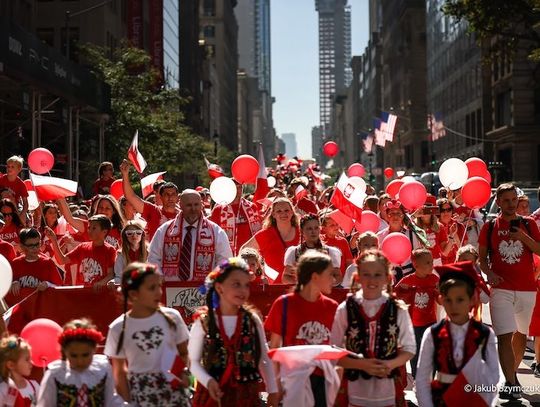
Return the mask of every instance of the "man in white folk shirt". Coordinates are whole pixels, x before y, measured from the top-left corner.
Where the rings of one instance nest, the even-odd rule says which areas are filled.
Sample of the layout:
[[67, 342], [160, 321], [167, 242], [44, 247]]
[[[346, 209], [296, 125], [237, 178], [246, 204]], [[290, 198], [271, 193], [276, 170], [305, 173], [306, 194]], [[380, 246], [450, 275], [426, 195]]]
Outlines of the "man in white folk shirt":
[[181, 210], [175, 218], [165, 223], [158, 228], [150, 244], [148, 262], [157, 265], [166, 281], [203, 281], [208, 273], [222, 261], [232, 256], [231, 248], [226, 234], [219, 226], [202, 215], [202, 202], [200, 194], [196, 191], [191, 189], [185, 189], [180, 196], [180, 206]]

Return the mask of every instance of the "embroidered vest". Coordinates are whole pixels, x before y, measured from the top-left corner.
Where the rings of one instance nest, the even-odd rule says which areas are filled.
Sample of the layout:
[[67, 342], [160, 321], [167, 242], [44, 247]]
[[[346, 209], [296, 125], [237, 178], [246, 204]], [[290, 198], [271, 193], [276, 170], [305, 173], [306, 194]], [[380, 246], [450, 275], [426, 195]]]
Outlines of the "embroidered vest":
[[[480, 322], [470, 318], [468, 329], [465, 338], [463, 357], [462, 363], [460, 367], [456, 366], [453, 356], [453, 347], [450, 329], [450, 324], [446, 318], [430, 328], [433, 340], [434, 350], [434, 371], [447, 374], [457, 375], [475, 353], [483, 342], [482, 357], [485, 361], [486, 344], [490, 333], [489, 328]], [[445, 391], [447, 390], [451, 383], [442, 383], [437, 380], [433, 380], [431, 384], [434, 406], [446, 406], [443, 397]]]
[[[241, 214], [235, 215], [231, 205], [222, 205], [220, 213], [220, 226], [226, 233], [234, 253], [236, 253], [240, 248], [237, 243], [236, 222], [237, 217]], [[242, 198], [240, 201], [238, 208], [238, 212], [243, 211], [246, 217], [252, 236], [261, 229], [262, 225], [261, 220], [255, 207], [252, 203]]]
[[[253, 322], [249, 313], [242, 309], [237, 324], [241, 323], [240, 333], [234, 346], [235, 350], [234, 367], [233, 372], [231, 377], [234, 381], [242, 383], [251, 382], [259, 382], [262, 380], [258, 368], [259, 361], [256, 356], [256, 350], [259, 345], [259, 340], [256, 326]], [[208, 315], [201, 315], [201, 321], [206, 332], [203, 349], [203, 364], [207, 372], [215, 379], [219, 382], [227, 367], [229, 357], [228, 350], [225, 345], [218, 328], [215, 338], [210, 337], [208, 330]], [[209, 356], [208, 349], [213, 348], [215, 353], [210, 361]]]
[[[216, 238], [213, 227], [213, 223], [201, 215], [195, 237], [196, 239], [191, 250], [195, 250], [194, 262], [191, 266], [193, 272], [192, 281], [203, 281], [208, 273], [212, 270], [214, 263], [216, 244]], [[183, 217], [181, 211], [167, 228], [164, 238], [163, 249], [162, 270], [165, 280], [173, 280], [177, 279], [182, 243]]]
[[[395, 358], [398, 352], [398, 343], [399, 329], [397, 324], [398, 306], [394, 299], [390, 298], [384, 303], [376, 314], [371, 319], [366, 315], [363, 309], [356, 301], [353, 296], [349, 296], [346, 301], [348, 325], [345, 335], [345, 343], [346, 349], [361, 354], [367, 358], [375, 358], [383, 360], [387, 360]], [[353, 381], [358, 379], [360, 375], [368, 381], [372, 376], [363, 371], [355, 369], [346, 369], [345, 372], [347, 379]], [[399, 369], [394, 369], [391, 373], [391, 377], [399, 376]]]

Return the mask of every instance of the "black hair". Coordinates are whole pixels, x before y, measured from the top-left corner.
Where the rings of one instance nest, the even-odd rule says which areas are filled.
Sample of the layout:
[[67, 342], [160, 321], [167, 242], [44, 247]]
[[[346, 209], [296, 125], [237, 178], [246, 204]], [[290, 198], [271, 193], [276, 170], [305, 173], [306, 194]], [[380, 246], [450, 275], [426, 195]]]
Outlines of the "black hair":
[[5, 206], [11, 208], [12, 212], [11, 220], [18, 228], [22, 228], [24, 226], [20, 219], [18, 215], [19, 213], [14, 203], [8, 199], [5, 198], [0, 200], [0, 210]]
[[98, 224], [102, 230], [110, 231], [112, 227], [112, 224], [110, 220], [106, 216], [102, 214], [97, 214], [99, 215], [94, 215], [90, 217], [88, 221], [90, 222], [94, 222]]
[[165, 182], [159, 186], [159, 195], [162, 196], [163, 196], [164, 192], [165, 189], [174, 188], [177, 193], [179, 192], [177, 185], [171, 182]]
[[452, 275], [450, 277], [448, 274], [443, 277], [442, 281], [439, 282], [439, 291], [441, 295], [446, 296], [451, 288], [456, 287], [465, 287], [468, 297], [472, 298], [475, 292], [475, 285], [474, 281], [463, 273], [448, 273]]
[[314, 220], [320, 225], [319, 219], [318, 215], [310, 213], [307, 214], [301, 217], [300, 224], [300, 228], [303, 229], [303, 228], [307, 222]]
[[27, 240], [35, 238], [39, 238], [41, 242], [41, 235], [39, 231], [37, 229], [33, 228], [23, 228], [25, 229], [21, 229], [19, 233], [19, 237], [20, 243], [25, 244]]

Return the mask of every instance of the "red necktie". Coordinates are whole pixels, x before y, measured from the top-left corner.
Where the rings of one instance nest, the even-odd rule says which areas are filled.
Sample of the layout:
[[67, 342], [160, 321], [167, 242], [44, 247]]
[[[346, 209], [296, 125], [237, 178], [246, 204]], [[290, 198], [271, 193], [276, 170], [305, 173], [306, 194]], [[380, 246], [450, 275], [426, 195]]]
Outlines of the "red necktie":
[[180, 256], [180, 265], [179, 269], [178, 276], [181, 281], [189, 281], [190, 277], [191, 272], [190, 272], [192, 244], [192, 235], [191, 231], [194, 227], [190, 225], [186, 227], [186, 233], [182, 245]]

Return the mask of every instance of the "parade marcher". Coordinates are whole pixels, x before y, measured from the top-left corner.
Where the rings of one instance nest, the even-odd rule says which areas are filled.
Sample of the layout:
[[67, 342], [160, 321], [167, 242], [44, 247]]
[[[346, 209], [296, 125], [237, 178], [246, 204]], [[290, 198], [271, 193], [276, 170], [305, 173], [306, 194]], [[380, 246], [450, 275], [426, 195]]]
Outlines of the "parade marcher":
[[250, 272], [252, 275], [252, 284], [268, 284], [269, 282], [268, 278], [265, 273], [264, 268], [264, 261], [258, 251], [252, 248], [244, 248], [240, 251], [239, 255], [248, 265]]
[[476, 303], [473, 309], [473, 317], [478, 321], [482, 322], [482, 304], [488, 304], [490, 297], [490, 289], [482, 275], [479, 263], [479, 257], [478, 250], [473, 245], [467, 244], [467, 245], [460, 247], [456, 255], [456, 262], [471, 261], [473, 264], [478, 276], [476, 287], [476, 294], [480, 301]]
[[[16, 212], [22, 224], [26, 226], [28, 207], [28, 192], [25, 184], [19, 176], [24, 162], [23, 158], [19, 156], [12, 156], [6, 160], [6, 174], [0, 175], [0, 189], [7, 189], [13, 197], [15, 205], [17, 209]], [[19, 213], [19, 204], [21, 208]]]
[[31, 357], [31, 347], [25, 340], [15, 335], [11, 335], [0, 339], [0, 405], [3, 407], [10, 407], [35, 406], [39, 389], [39, 384], [34, 380], [25, 378], [30, 376], [32, 368]]
[[279, 274], [275, 282], [281, 284], [284, 268], [284, 258], [285, 252], [289, 247], [298, 245], [300, 240], [300, 235], [298, 225], [298, 219], [291, 202], [286, 198], [276, 198], [272, 203], [269, 214], [263, 223], [263, 228], [245, 243], [243, 247], [250, 247], [259, 251], [267, 265]]
[[54, 262], [51, 258], [45, 256], [40, 253], [41, 241], [41, 235], [37, 229], [31, 228], [26, 228], [21, 230], [20, 235], [20, 248], [22, 255], [14, 259], [12, 263], [13, 278], [11, 287], [11, 291], [14, 295], [18, 295], [21, 288], [33, 288], [42, 291], [49, 287], [60, 286], [63, 284], [62, 278]]
[[251, 278], [247, 263], [236, 257], [224, 261], [206, 277], [204, 288], [206, 297], [206, 307], [192, 326], [188, 348], [191, 370], [198, 383], [193, 400], [193, 407], [217, 406], [228, 407], [260, 405], [259, 382], [264, 379], [268, 395], [268, 406], [278, 407], [278, 388], [273, 366], [268, 356], [268, 348], [261, 320], [257, 314], [245, 306], [249, 296]]
[[416, 348], [412, 323], [405, 304], [392, 296], [391, 284], [392, 280], [390, 263], [379, 250], [363, 252], [357, 260], [359, 284], [362, 288], [338, 306], [333, 323], [331, 335], [331, 343], [340, 347], [345, 347], [354, 353], [362, 355], [361, 359], [343, 358], [338, 364], [346, 369], [345, 376], [348, 380], [348, 391], [349, 405], [366, 407], [375, 406], [405, 406], [404, 391], [406, 384], [405, 364], [414, 356]]
[[[332, 324], [338, 303], [327, 296], [331, 293], [335, 280], [331, 258], [326, 254], [311, 250], [300, 256], [297, 266], [297, 277], [296, 286], [293, 293], [283, 295], [277, 298], [272, 305], [265, 322], [265, 328], [270, 334], [270, 348], [297, 345], [314, 345], [329, 344]], [[324, 381], [324, 376], [321, 370], [317, 368], [310, 378], [311, 384], [317, 407], [326, 405], [326, 399]]]
[[18, 236], [19, 232], [24, 226], [19, 217], [16, 206], [10, 201], [6, 199], [0, 199], [0, 212], [2, 216], [4, 223], [0, 230], [0, 239], [8, 242], [17, 247], [19, 241]]
[[445, 228], [440, 223], [437, 217], [439, 210], [434, 196], [430, 195], [429, 194], [423, 207], [419, 209], [419, 213], [415, 220], [416, 225], [425, 232], [429, 248], [432, 253], [434, 265], [442, 265], [442, 256], [447, 256], [454, 246], [453, 237], [449, 239]]
[[328, 246], [334, 247], [340, 250], [341, 254], [340, 271], [343, 276], [348, 266], [352, 264], [353, 261], [353, 257], [349, 243], [344, 237], [340, 236], [341, 231], [340, 227], [337, 223], [331, 216], [332, 211], [327, 209], [319, 212], [321, 227], [321, 241]]
[[454, 209], [451, 203], [445, 198], [437, 200], [437, 205], [439, 209], [439, 227], [447, 234], [448, 240], [448, 246], [441, 253], [441, 258], [442, 264], [454, 263], [456, 260], [456, 254], [459, 248], [464, 245], [467, 244], [468, 240], [465, 226], [455, 220], [454, 213]]
[[61, 346], [62, 358], [49, 364], [41, 383], [37, 406], [41, 407], [58, 406], [94, 406], [113, 407], [127, 405], [121, 397], [116, 394], [111, 366], [106, 356], [96, 354], [98, 344], [104, 340], [103, 336], [88, 319], [75, 319], [65, 324], [58, 340]]
[[11, 264], [11, 261], [17, 257], [17, 254], [13, 245], [1, 239], [0, 240], [0, 255], [3, 255]]
[[[356, 252], [358, 253], [357, 258], [364, 252], [368, 250], [377, 249], [379, 246], [379, 242], [376, 234], [372, 232], [368, 231], [363, 233], [357, 238], [356, 242], [357, 248]], [[357, 271], [357, 265], [354, 261], [347, 269], [341, 284], [343, 288], [351, 288], [353, 281], [353, 276]]]
[[46, 229], [47, 236], [51, 241], [55, 254], [56, 259], [60, 264], [73, 263], [77, 264], [77, 271], [73, 285], [82, 285], [98, 287], [103, 286], [114, 277], [113, 267], [116, 257], [116, 251], [114, 247], [105, 242], [106, 237], [111, 228], [111, 221], [104, 215], [93, 215], [88, 222], [88, 236], [90, 241], [81, 243], [65, 255], [60, 248], [54, 232], [50, 229]]
[[321, 237], [320, 232], [321, 230], [318, 216], [313, 214], [307, 214], [302, 217], [300, 221], [300, 227], [302, 235], [302, 243], [297, 246], [292, 246], [287, 249], [284, 256], [284, 261], [285, 269], [282, 278], [282, 283], [295, 284], [297, 280], [296, 265], [298, 260], [302, 254], [309, 250], [315, 250], [329, 255], [332, 261], [334, 276], [336, 283], [340, 283], [342, 279], [342, 275], [340, 271], [341, 257], [341, 252], [337, 248], [326, 245], [321, 242]]
[[98, 179], [94, 183], [92, 187], [92, 195], [105, 194], [109, 194], [112, 183], [116, 180], [114, 176], [114, 168], [112, 162], [102, 162], [98, 168]]
[[178, 188], [175, 184], [168, 182], [162, 183], [159, 188], [156, 198], [159, 196], [161, 205], [151, 203], [141, 198], [134, 192], [129, 179], [129, 169], [131, 164], [125, 159], [120, 166], [120, 170], [122, 175], [123, 185], [123, 191], [124, 195], [127, 200], [143, 218], [147, 223], [147, 231], [148, 239], [151, 240], [159, 227], [166, 222], [175, 218], [179, 211], [178, 205], [179, 199], [178, 192]]
[[122, 249], [118, 252], [114, 266], [114, 279], [115, 283], [120, 284], [123, 271], [128, 264], [134, 262], [146, 262], [148, 257], [148, 243], [145, 238], [145, 233], [143, 225], [140, 221], [128, 221], [122, 232]]
[[210, 219], [224, 230], [227, 235], [232, 251], [234, 255], [238, 254], [241, 247], [256, 233], [261, 229], [262, 225], [260, 217], [256, 206], [246, 199], [242, 197], [242, 185], [236, 182], [237, 192], [235, 200], [228, 205], [223, 204], [219, 204], [214, 207], [211, 214]]
[[[118, 394], [132, 405], [140, 407], [152, 407], [156, 406], [171, 407], [189, 406], [189, 401], [182, 388], [175, 388], [167, 378], [162, 363], [166, 354], [173, 352], [177, 353], [185, 365], [187, 365], [187, 348], [189, 333], [182, 318], [177, 310], [160, 306], [162, 295], [162, 278], [155, 266], [145, 263], [131, 263], [123, 272], [121, 286], [124, 302], [124, 313], [110, 324], [104, 352], [111, 360]], [[128, 312], [128, 302], [132, 304]]]
[[[471, 262], [462, 262], [436, 267], [440, 277], [439, 286], [440, 300], [448, 316], [427, 330], [423, 335], [416, 378], [416, 388], [418, 404], [423, 407], [441, 407], [475, 403], [473, 394], [482, 392], [483, 396], [493, 398], [497, 394], [490, 390], [478, 390], [466, 391], [469, 385], [456, 378], [465, 369], [472, 371], [486, 388], [495, 388], [499, 380], [499, 368], [495, 335], [491, 328], [471, 318], [470, 311], [476, 300], [475, 285], [478, 275]], [[484, 399], [481, 405], [492, 405], [488, 400]]]
[[497, 339], [500, 363], [505, 376], [507, 385], [501, 393], [501, 398], [513, 399], [519, 397], [516, 371], [524, 355], [529, 327], [536, 297], [536, 286], [533, 254], [540, 254], [540, 233], [537, 225], [531, 218], [518, 216], [516, 212], [518, 200], [516, 188], [513, 184], [500, 184], [496, 192], [496, 203], [501, 210], [496, 219], [484, 224], [480, 234], [479, 245], [480, 266], [492, 287], [490, 299], [490, 312], [494, 330], [497, 335]]
[[203, 281], [211, 270], [222, 261], [232, 256], [232, 251], [226, 233], [217, 225], [202, 215], [202, 204], [200, 195], [197, 191], [190, 189], [185, 189], [180, 196], [181, 212], [172, 220], [165, 223], [158, 228], [150, 244], [148, 262], [157, 265], [166, 281]]
[[[295, 207], [296, 212], [303, 214], [317, 214], [319, 210], [316, 203], [309, 198], [308, 185], [300, 178], [294, 178], [290, 183], [287, 188], [288, 196], [291, 201]], [[298, 192], [299, 187], [302, 192]]]

